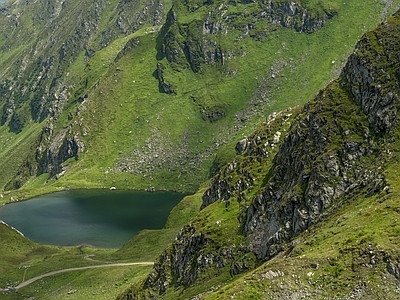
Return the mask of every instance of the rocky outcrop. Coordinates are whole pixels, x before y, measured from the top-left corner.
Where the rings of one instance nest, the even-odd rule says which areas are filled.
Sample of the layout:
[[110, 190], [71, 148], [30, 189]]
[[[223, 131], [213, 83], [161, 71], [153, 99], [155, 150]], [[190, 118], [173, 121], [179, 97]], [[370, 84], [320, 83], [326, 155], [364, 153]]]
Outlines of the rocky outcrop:
[[[192, 21], [188, 24], [180, 23], [178, 14], [182, 12], [173, 7], [169, 13], [161, 35], [162, 43], [159, 52], [159, 58], [166, 57], [169, 62], [185, 67], [189, 67], [195, 72], [200, 72], [203, 65], [217, 64], [224, 65], [225, 60], [234, 55], [233, 49], [224, 49], [215, 38], [217, 34], [224, 36], [230, 31], [239, 31], [241, 37], [248, 35], [258, 39], [265, 37], [274, 27], [279, 26], [293, 28], [297, 31], [311, 33], [319, 29], [336, 14], [334, 10], [325, 10], [321, 7], [318, 12], [306, 10], [298, 1], [283, 2], [271, 1], [257, 1], [258, 6], [253, 6], [240, 13], [230, 13], [228, 9], [229, 5], [246, 5], [254, 1], [243, 1], [239, 4], [231, 1], [229, 4], [208, 2], [201, 3], [193, 1], [194, 2], [186, 2], [187, 13], [195, 11], [204, 5], [209, 6], [209, 12], [205, 19]], [[257, 23], [266, 21], [271, 24], [262, 30], [257, 29]]]
[[[386, 150], [378, 150], [374, 134], [370, 133], [370, 128], [381, 134], [390, 132], [396, 122], [398, 103], [399, 81], [397, 75], [399, 60], [398, 33], [400, 29], [398, 23], [388, 21], [373, 32], [365, 35], [350, 58], [341, 75], [341, 82], [335, 82], [319, 94], [315, 101], [305, 106], [303, 113], [292, 127], [276, 157], [273, 175], [263, 191], [256, 196], [247, 211], [247, 219], [245, 225], [245, 233], [250, 239], [250, 249], [261, 259], [269, 259], [283, 249], [282, 245], [317, 222], [333, 209], [340, 205], [341, 201], [348, 199], [368, 186], [366, 195], [370, 196], [383, 190], [387, 190], [385, 179], [379, 171], [384, 161], [390, 158]], [[353, 102], [346, 103], [346, 98]]]
[[[217, 200], [225, 202], [228, 207], [232, 198], [236, 198], [240, 202], [246, 199], [246, 193], [250, 192], [256, 187], [261, 184], [266, 171], [279, 146], [282, 142], [280, 130], [286, 130], [289, 126], [294, 117], [294, 113], [290, 108], [287, 111], [271, 114], [255, 133], [250, 136], [243, 139], [237, 143], [235, 148], [237, 156], [233, 161], [222, 167], [218, 174], [211, 179], [210, 186], [203, 195], [201, 209], [203, 209]], [[253, 168], [254, 165], [258, 165], [258, 168]]]
[[149, 275], [145, 283], [145, 287], [154, 289], [163, 295], [170, 284], [187, 286], [194, 283], [197, 278], [200, 267], [204, 267], [213, 262], [213, 261], [206, 258], [202, 259], [196, 255], [209, 243], [204, 234], [197, 232], [194, 226], [190, 224], [181, 229], [170, 249], [166, 249], [161, 255], [155, 264], [153, 270]]
[[341, 74], [341, 78], [345, 87], [350, 91], [355, 101], [362, 107], [363, 111], [368, 117], [369, 121], [377, 133], [385, 133], [390, 131], [396, 123], [397, 118], [400, 90], [400, 85], [399, 81], [400, 75], [400, 48], [397, 41], [399, 29], [399, 25], [395, 26], [385, 21], [378, 30], [368, 33], [358, 42], [355, 50], [349, 59]]
[[175, 92], [171, 85], [165, 81], [163, 73], [165, 68], [161, 62], [157, 63], [157, 68], [155, 72], [157, 78], [159, 82], [159, 91], [167, 94], [175, 94]]
[[71, 158], [77, 160], [80, 154], [85, 148], [84, 143], [79, 139], [78, 135], [74, 134], [70, 129], [63, 129], [59, 132], [55, 133], [53, 124], [49, 121], [46, 126], [43, 128], [37, 144], [32, 146], [31, 152], [27, 157], [23, 164], [19, 166], [18, 170], [13, 178], [7, 183], [6, 188], [9, 189], [18, 189], [23, 186], [26, 181], [33, 176], [38, 176], [45, 173], [49, 174], [49, 178], [54, 178], [58, 179], [65, 174], [69, 166], [70, 165], [64, 163]]
[[202, 65], [212, 64], [217, 62], [223, 64], [224, 56], [220, 47], [216, 42], [208, 38], [202, 34], [202, 21], [193, 21], [189, 24], [181, 24], [176, 20], [177, 16], [173, 7], [167, 15], [167, 20], [161, 32], [162, 43], [159, 51], [158, 58], [166, 57], [169, 62], [184, 67], [190, 67], [195, 72], [199, 72]]
[[[253, 252], [260, 261], [269, 260], [283, 250], [289, 248], [294, 238], [355, 197], [368, 197], [380, 193], [384, 195], [389, 191], [383, 171], [385, 164], [391, 157], [389, 140], [396, 140], [389, 134], [396, 123], [397, 101], [399, 82], [398, 21], [388, 20], [376, 32], [367, 34], [358, 45], [338, 80], [332, 82], [311, 101], [303, 107], [301, 112], [290, 117], [287, 112], [271, 116], [254, 134], [239, 141], [235, 148], [237, 156], [232, 162], [223, 167], [211, 181], [209, 189], [204, 193], [202, 208], [206, 213], [213, 202], [220, 201], [226, 202], [228, 211], [231, 199], [237, 199], [239, 203], [238, 220], [248, 241], [247, 250]], [[211, 268], [206, 264], [200, 267], [197, 263], [205, 256], [215, 258], [218, 253], [223, 261], [230, 262], [216, 250], [210, 251], [213, 242], [205, 232], [214, 227], [205, 227], [204, 231], [190, 227], [183, 229], [187, 234], [180, 233], [176, 241], [163, 254], [146, 282], [145, 288], [163, 294], [170, 286], [185, 286], [192, 283], [204, 272], [202, 268]], [[363, 268], [386, 262], [386, 271], [399, 279], [399, 259], [391, 259], [381, 251], [370, 247], [353, 254], [353, 268]], [[245, 271], [248, 265], [236, 259], [231, 261], [229, 271], [231, 275]], [[387, 40], [371, 39], [370, 36], [380, 36], [380, 30], [394, 31]], [[377, 74], [383, 74], [379, 89], [374, 85]], [[289, 119], [290, 129], [283, 126]], [[279, 130], [274, 124], [281, 125]]]
[[333, 10], [324, 10], [323, 8], [317, 13], [311, 11], [301, 6], [301, 4], [294, 1], [286, 2], [275, 3], [272, 1], [267, 1], [267, 6], [260, 16], [268, 18], [270, 23], [277, 23], [284, 27], [293, 28], [299, 32], [305, 32], [310, 33], [315, 31], [323, 27], [326, 22], [337, 13]]
[[203, 120], [213, 122], [217, 121], [225, 117], [225, 109], [222, 107], [215, 106], [213, 107], [201, 107], [200, 110], [201, 115]]
[[100, 43], [101, 47], [106, 47], [118, 36], [123, 35], [127, 35], [136, 31], [144, 24], [149, 24], [153, 26], [161, 25], [164, 15], [164, 6], [162, 1], [158, 0], [150, 0], [145, 2], [137, 1], [119, 1], [115, 14], [113, 17], [115, 23], [113, 24], [101, 32], [102, 39]]
[[155, 299], [161, 296], [171, 287], [188, 287], [196, 283], [198, 279], [211, 274], [220, 274], [222, 270], [226, 270], [233, 276], [244, 272], [250, 267], [245, 256], [247, 249], [240, 245], [228, 245], [212, 250], [212, 246], [216, 246], [216, 242], [197, 230], [195, 224], [188, 224], [180, 230], [173, 243], [165, 249], [155, 263], [153, 269], [145, 281], [143, 286], [146, 291], [138, 289], [130, 289], [122, 294], [118, 299]]
[[386, 268], [388, 272], [394, 276], [395, 276], [396, 279], [400, 281], [400, 261], [399, 259], [395, 260], [389, 258], [387, 262], [387, 264]]
[[[214, 22], [212, 20], [208, 20], [207, 27], [213, 28], [212, 32], [216, 32], [215, 28], [226, 30], [239, 18], [245, 18], [251, 21], [242, 27], [238, 27], [234, 25], [236, 29], [242, 30], [242, 35], [248, 35], [258, 39], [266, 36], [271, 29], [265, 28], [264, 31], [257, 31], [255, 28], [258, 20], [266, 20], [269, 24], [288, 28], [292, 28], [299, 32], [311, 33], [323, 27], [327, 21], [336, 15], [336, 11], [332, 9], [325, 9], [321, 7], [310, 10], [305, 7], [298, 1], [259, 1], [259, 9], [250, 14], [243, 14], [239, 16], [235, 14], [229, 14], [225, 20], [227, 21], [225, 26], [217, 25], [219, 26], [214, 26]], [[253, 3], [256, 1], [241, 1], [242, 4], [248, 4]], [[229, 5], [233, 5], [232, 1]]]
[[[293, 125], [278, 153], [275, 157], [275, 163], [272, 169], [272, 175], [264, 189], [256, 195], [248, 209], [244, 230], [245, 234], [250, 238], [250, 250], [254, 252], [259, 259], [269, 259], [282, 250], [285, 243], [322, 219], [326, 212], [336, 208], [340, 202], [374, 182], [379, 175], [376, 167], [366, 163], [360, 163], [366, 156], [370, 162], [376, 160], [376, 151], [372, 137], [369, 133], [368, 122], [355, 104], [345, 103], [346, 92], [338, 88], [337, 83], [334, 83], [319, 94], [313, 102], [305, 106], [302, 113]], [[348, 114], [354, 116], [353, 123], [346, 124], [345, 119]], [[335, 110], [331, 111], [330, 106], [334, 106]], [[341, 99], [342, 103], [338, 103], [336, 99]]]
[[[40, 174], [47, 173], [51, 176], [57, 175], [58, 177], [63, 175], [67, 169], [62, 165], [65, 161], [71, 158], [78, 159], [78, 154], [84, 150], [84, 145], [77, 136], [72, 134], [73, 133], [66, 129], [62, 130], [53, 137], [53, 129], [50, 127], [44, 127], [41, 138], [41, 143], [36, 152], [36, 160], [38, 164], [38, 171]], [[47, 146], [48, 140], [51, 143]]]

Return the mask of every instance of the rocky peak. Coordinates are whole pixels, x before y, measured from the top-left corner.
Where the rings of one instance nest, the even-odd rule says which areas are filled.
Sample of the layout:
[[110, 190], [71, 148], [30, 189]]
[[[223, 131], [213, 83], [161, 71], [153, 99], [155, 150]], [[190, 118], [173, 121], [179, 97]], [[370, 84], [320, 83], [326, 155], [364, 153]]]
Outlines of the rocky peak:
[[344, 86], [348, 89], [354, 99], [362, 108], [374, 130], [378, 133], [385, 133], [390, 131], [396, 123], [398, 109], [400, 89], [400, 45], [397, 39], [400, 26], [392, 21], [395, 15], [380, 25], [378, 30], [366, 34], [357, 44], [353, 54], [351, 55], [340, 76]]
[[[371, 136], [365, 134], [368, 123], [355, 104], [352, 105], [345, 92], [339, 88], [337, 83], [333, 83], [319, 94], [315, 100], [305, 107], [292, 126], [276, 156], [271, 177], [265, 187], [254, 198], [247, 211], [244, 232], [250, 239], [249, 249], [255, 253], [259, 259], [269, 259], [282, 250], [285, 243], [317, 222], [329, 211], [338, 206], [353, 193], [373, 183], [379, 175], [376, 166], [370, 166], [366, 163], [359, 163], [364, 156], [373, 162], [376, 158], [376, 150]], [[353, 122], [346, 120], [349, 115], [354, 117]], [[347, 128], [341, 128], [345, 123]], [[335, 107], [334, 111], [329, 107]]]
[[398, 22], [392, 18], [398, 18], [398, 14], [384, 23], [376, 30], [365, 35], [358, 44], [343, 70], [339, 81], [333, 82], [312, 101], [304, 107], [303, 113], [298, 116], [275, 158], [272, 176], [263, 190], [256, 195], [247, 211], [247, 219], [245, 225], [245, 233], [250, 239], [250, 249], [261, 259], [269, 259], [283, 249], [282, 245], [298, 234], [317, 222], [332, 210], [336, 208], [366, 187], [366, 195], [368, 196], [387, 188], [380, 170], [385, 160], [390, 158], [378, 150], [379, 138], [370, 133], [369, 127], [381, 134], [388, 133], [396, 124], [398, 105], [399, 82], [397, 73], [399, 68], [399, 51], [398, 36], [400, 29]]

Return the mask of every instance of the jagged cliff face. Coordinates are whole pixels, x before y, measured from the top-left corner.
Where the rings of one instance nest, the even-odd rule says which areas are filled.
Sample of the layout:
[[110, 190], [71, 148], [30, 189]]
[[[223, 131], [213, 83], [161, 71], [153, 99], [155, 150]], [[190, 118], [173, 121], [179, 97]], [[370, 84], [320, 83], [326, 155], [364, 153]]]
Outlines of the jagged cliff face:
[[[388, 189], [381, 171], [386, 160], [390, 158], [386, 153], [381, 141], [377, 137], [390, 131], [397, 123], [397, 113], [399, 102], [400, 83], [399, 78], [399, 66], [400, 48], [398, 42], [400, 27], [393, 21], [383, 23], [376, 31], [366, 34], [356, 47], [341, 75], [341, 81], [330, 86], [317, 97], [313, 106], [307, 104], [304, 109], [304, 118], [300, 115], [297, 123], [291, 130], [276, 157], [276, 162], [272, 177], [264, 191], [256, 196], [247, 213], [245, 232], [250, 238], [250, 249], [256, 253], [259, 258], [270, 258], [281, 250], [280, 244], [290, 239], [321, 219], [327, 210], [338, 206], [337, 199], [351, 199], [355, 193], [360, 193], [364, 187], [369, 187], [364, 191], [368, 197], [383, 189]], [[345, 102], [349, 95], [365, 115], [355, 107]]]
[[[211, 226], [217, 231], [218, 226], [200, 224], [196, 220], [182, 230], [171, 247], [166, 249], [158, 261], [143, 287], [146, 291], [136, 288], [123, 295], [122, 299], [144, 298], [165, 293], [171, 285], [187, 287], [216, 266], [215, 257], [224, 262], [220, 269], [229, 264], [231, 275], [246, 271], [251, 265], [249, 253], [254, 253], [258, 260], [267, 261], [284, 250], [292, 249], [291, 242], [297, 236], [358, 197], [367, 198], [380, 193], [380, 197], [384, 199], [390, 188], [384, 174], [385, 169], [392, 159], [391, 145], [395, 140], [394, 132], [397, 125], [398, 96], [400, 92], [399, 60], [400, 56], [399, 35], [400, 31], [399, 12], [379, 26], [377, 30], [366, 34], [357, 45], [355, 51], [349, 58], [338, 80], [332, 82], [299, 112], [295, 111], [294, 116], [286, 112], [270, 117], [260, 130], [237, 144], [235, 160], [221, 169], [211, 181], [209, 189], [203, 195], [202, 215], [212, 210], [219, 210], [218, 202], [224, 202], [227, 211], [239, 203], [239, 208], [236, 216], [243, 227], [241, 245], [246, 244], [230, 258], [213, 249], [210, 245], [214, 243]], [[386, 262], [386, 271], [398, 278], [396, 259], [387, 253], [375, 252], [370, 246], [370, 253], [382, 253], [373, 265]], [[268, 279], [283, 276], [283, 273], [265, 273]], [[205, 255], [211, 257], [209, 265], [200, 263]], [[220, 246], [234, 249], [233, 244], [227, 243]], [[273, 124], [283, 126], [280, 132]], [[356, 272], [358, 264], [354, 260], [353, 265]], [[358, 255], [354, 251], [353, 260]], [[364, 254], [359, 254], [360, 262]]]
[[[76, 84], [80, 84], [67, 76], [69, 66], [73, 64], [84, 49], [86, 58], [94, 56], [95, 51], [101, 49], [120, 36], [129, 34], [139, 29], [141, 25], [147, 23], [159, 25], [162, 20], [163, 12], [163, 4], [157, 1], [150, 1], [144, 4], [139, 1], [125, 1], [117, 3], [106, 1], [51, 1], [45, 2], [39, 1], [25, 4], [17, 2], [4, 5], [1, 11], [0, 27], [3, 37], [6, 41], [2, 43], [1, 51], [3, 56], [19, 56], [11, 69], [6, 59], [1, 65], [2, 71], [0, 84], [2, 104], [1, 126], [5, 124], [8, 120], [13, 119], [12, 127], [16, 132], [21, 131], [24, 125], [29, 121], [29, 117], [36, 121], [40, 121], [50, 116], [57, 118], [70, 98], [77, 96], [70, 93], [77, 88]], [[113, 22], [109, 22], [105, 28], [103, 24], [110, 6], [114, 6], [110, 18]], [[31, 116], [22, 111], [22, 107], [25, 103], [29, 103]], [[30, 19], [25, 17], [26, 11], [32, 11], [36, 14]], [[17, 51], [20, 42], [24, 41], [22, 51]], [[26, 25], [22, 22], [31, 22]]]
[[[221, 265], [220, 267], [224, 266], [224, 262], [218, 255], [208, 256], [203, 255], [199, 256], [195, 255], [200, 252], [210, 241], [206, 238], [204, 234], [197, 232], [194, 226], [189, 225], [181, 230], [176, 238], [177, 242], [173, 244], [171, 249], [163, 252], [159, 259], [159, 263], [155, 266], [155, 270], [150, 274], [145, 283], [145, 287], [150, 288], [156, 287], [161, 293], [165, 293], [170, 283], [170, 278], [175, 281], [177, 285], [188, 286], [196, 282], [200, 269], [210, 267], [216, 263]], [[193, 261], [197, 260], [197, 267], [193, 269]], [[169, 274], [168, 270], [173, 270], [173, 272]]]
[[77, 137], [80, 133], [69, 126], [60, 130], [56, 122], [65, 109], [66, 103], [83, 102], [87, 97], [87, 93], [83, 93], [94, 83], [86, 79], [70, 76], [72, 67], [83, 60], [89, 69], [88, 60], [117, 38], [131, 34], [144, 25], [157, 26], [163, 21], [164, 7], [160, 1], [58, 1], [12, 2], [4, 4], [1, 9], [0, 25], [1, 39], [0, 53], [4, 59], [0, 61], [0, 117], [1, 125], [9, 125], [10, 130], [18, 134], [33, 122], [41, 122], [47, 118], [47, 124], [43, 127], [41, 137], [32, 146], [30, 151], [35, 154], [26, 153], [26, 162], [21, 165], [15, 177], [4, 187], [8, 190], [21, 187], [29, 177], [44, 173], [61, 176], [66, 170], [61, 164], [71, 157], [78, 158], [78, 154], [84, 150], [83, 141]]
[[[228, 32], [235, 30], [239, 33], [238, 39], [248, 35], [255, 39], [263, 39], [271, 30], [275, 30], [280, 27], [293, 28], [297, 31], [311, 33], [319, 29], [331, 18], [337, 13], [333, 9], [325, 10], [321, 7], [318, 13], [310, 11], [303, 7], [299, 1], [284, 2], [278, 1], [242, 1], [241, 4], [247, 4], [249, 11], [239, 13], [232, 8], [238, 5], [236, 1], [214, 3], [214, 2], [185, 1], [184, 3], [177, 3], [180, 13], [187, 12], [195, 12], [204, 6], [210, 6], [207, 14], [201, 13], [201, 20], [196, 19], [188, 23], [180, 21], [185, 16], [180, 16], [174, 7], [170, 10], [161, 36], [162, 42], [159, 57], [166, 57], [169, 62], [184, 67], [189, 67], [195, 72], [200, 72], [203, 65], [218, 64], [223, 65], [225, 61], [239, 54], [221, 45], [221, 36], [226, 36]], [[256, 29], [265, 23], [271, 25], [262, 30]]]
[[47, 173], [51, 176], [55, 176], [57, 179], [62, 176], [67, 170], [69, 166], [63, 166], [63, 163], [69, 159], [77, 160], [79, 156], [84, 150], [84, 145], [81, 141], [78, 136], [73, 134], [71, 130], [64, 129], [57, 133], [56, 135], [50, 123], [50, 126], [43, 128], [39, 140], [38, 144], [34, 144], [26, 161], [18, 170], [16, 176], [6, 185], [6, 189], [19, 189], [31, 176], [35, 176]]
[[[45, 186], [51, 189], [69, 186], [101, 187], [120, 184], [122, 188], [151, 189], [169, 189], [192, 192], [221, 166], [234, 156], [234, 151], [228, 152], [226, 145], [250, 133], [249, 125], [258, 122], [273, 111], [303, 103], [338, 72], [344, 56], [360, 33], [341, 34], [338, 47], [324, 35], [336, 34], [348, 20], [345, 16], [356, 10], [356, 1], [347, 6], [339, 1], [177, 1], [173, 3], [156, 1], [55, 1], [9, 2], [2, 7], [0, 22], [0, 70], [0, 134], [6, 141], [0, 146], [1, 188], [7, 190], [32, 184], [42, 172], [49, 174]], [[364, 12], [369, 15], [368, 26], [374, 26], [381, 13], [368, 11], [371, 5], [376, 8], [375, 0], [369, 0]], [[301, 77], [305, 94], [295, 95], [294, 77]], [[354, 27], [358, 30], [366, 24], [364, 14]], [[246, 191], [252, 176], [237, 185]], [[315, 72], [308, 72], [307, 65], [319, 67]], [[323, 57], [332, 64], [317, 63]], [[25, 141], [23, 147], [18, 142], [21, 137]], [[24, 152], [25, 157], [16, 155], [17, 151]], [[385, 10], [396, 4], [389, 3]]]
[[[382, 188], [384, 184], [379, 176], [379, 169], [376, 164], [379, 160], [375, 142], [370, 134], [369, 125], [358, 106], [351, 103], [346, 92], [333, 83], [320, 93], [314, 101], [305, 107], [293, 125], [284, 142], [276, 156], [271, 178], [263, 191], [256, 195], [247, 211], [244, 232], [250, 239], [250, 249], [261, 259], [269, 259], [282, 250], [282, 245], [317, 222], [330, 210], [340, 205], [346, 198], [351, 199], [353, 193], [358, 193], [363, 188], [374, 182]], [[370, 187], [368, 193], [372, 193], [376, 190]]]
[[380, 26], [380, 30], [368, 33], [359, 41], [353, 54], [349, 59], [341, 74], [342, 85], [350, 92], [355, 102], [361, 106], [363, 111], [368, 117], [369, 122], [376, 133], [380, 134], [389, 132], [396, 124], [399, 99], [399, 86], [400, 70], [398, 33], [392, 24], [385, 22]]

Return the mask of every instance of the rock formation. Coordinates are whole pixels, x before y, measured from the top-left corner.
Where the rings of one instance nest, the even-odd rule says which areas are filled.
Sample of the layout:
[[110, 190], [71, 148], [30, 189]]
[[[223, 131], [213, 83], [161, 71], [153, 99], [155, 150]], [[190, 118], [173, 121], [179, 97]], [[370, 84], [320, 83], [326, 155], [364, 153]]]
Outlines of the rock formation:
[[[221, 262], [220, 268], [231, 264], [231, 274], [245, 271], [248, 267], [247, 252], [254, 253], [259, 261], [269, 260], [290, 246], [290, 242], [298, 235], [328, 216], [358, 195], [369, 197], [378, 193], [387, 193], [389, 189], [383, 171], [385, 164], [391, 159], [390, 140], [395, 140], [391, 135], [391, 131], [397, 124], [398, 97], [400, 90], [399, 74], [400, 48], [398, 42], [400, 12], [373, 31], [366, 34], [357, 45], [338, 79], [332, 82], [294, 116], [289, 116], [288, 112], [272, 115], [257, 132], [237, 143], [236, 148], [237, 156], [232, 162], [223, 167], [211, 181], [209, 189], [204, 193], [202, 209], [206, 211], [218, 201], [228, 203], [238, 200], [239, 206], [238, 220], [242, 226], [247, 246], [237, 248], [228, 242], [224, 245], [215, 246], [216, 241], [210, 238], [210, 231], [199, 229], [193, 224], [184, 228], [170, 247], [166, 249], [155, 265], [144, 286], [133, 289], [121, 298], [125, 299], [155, 297], [166, 292], [169, 287], [188, 286], [195, 283], [197, 278], [216, 268], [216, 259]], [[372, 256], [387, 263], [387, 271], [398, 279], [399, 273], [398, 260], [388, 257], [386, 253]], [[284, 134], [285, 119], [290, 127]], [[217, 251], [212, 247], [229, 249], [229, 251]], [[274, 126], [274, 122], [281, 125], [281, 131]], [[234, 255], [223, 255], [231, 251]], [[365, 253], [376, 253], [371, 250]]]
[[[327, 11], [323, 10], [318, 14], [312, 13], [305, 8], [297, 1], [286, 2], [270, 1], [256, 1], [259, 5], [259, 9], [248, 13], [244, 12], [239, 14], [235, 13], [229, 13], [228, 6], [237, 4], [233, 0], [229, 4], [221, 4], [220, 6], [212, 8], [207, 16], [204, 20], [195, 20], [187, 24], [178, 22], [179, 17], [173, 7], [168, 14], [166, 22], [162, 30], [162, 44], [158, 54], [160, 58], [165, 57], [172, 63], [185, 67], [190, 67], [193, 72], [200, 72], [203, 65], [218, 64], [223, 65], [226, 58], [233, 55], [229, 53], [232, 49], [226, 49], [218, 43], [215, 37], [219, 34], [226, 35], [228, 31], [238, 31], [241, 36], [249, 35], [260, 40], [268, 34], [268, 28], [263, 31], [256, 31], [257, 23], [265, 20], [270, 24], [294, 29], [299, 32], [304, 32], [311, 33], [323, 27], [326, 22], [336, 14], [335, 10]], [[203, 5], [207, 6], [213, 4], [210, 2], [201, 3], [193, 1], [193, 3], [187, 3], [187, 11], [192, 12], [197, 10]], [[253, 3], [253, 1], [242, 1], [241, 4], [246, 4]], [[244, 20], [245, 25], [237, 25], [243, 23]]]

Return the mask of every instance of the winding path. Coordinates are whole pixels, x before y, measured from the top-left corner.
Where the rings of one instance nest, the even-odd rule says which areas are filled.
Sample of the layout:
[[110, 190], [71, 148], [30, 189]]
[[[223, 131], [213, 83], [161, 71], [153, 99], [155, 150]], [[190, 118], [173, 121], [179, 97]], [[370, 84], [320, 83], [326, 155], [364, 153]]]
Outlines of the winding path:
[[152, 265], [155, 263], [151, 262], [138, 262], [134, 263], [121, 263], [107, 264], [90, 266], [71, 268], [63, 269], [54, 271], [37, 276], [23, 282], [16, 286], [17, 287], [2, 289], [0, 287], [0, 292], [10, 291], [9, 292], [15, 291], [45, 277], [52, 276], [61, 273], [73, 271], [92, 269], [98, 268], [113, 267], [133, 266], [134, 265]]

